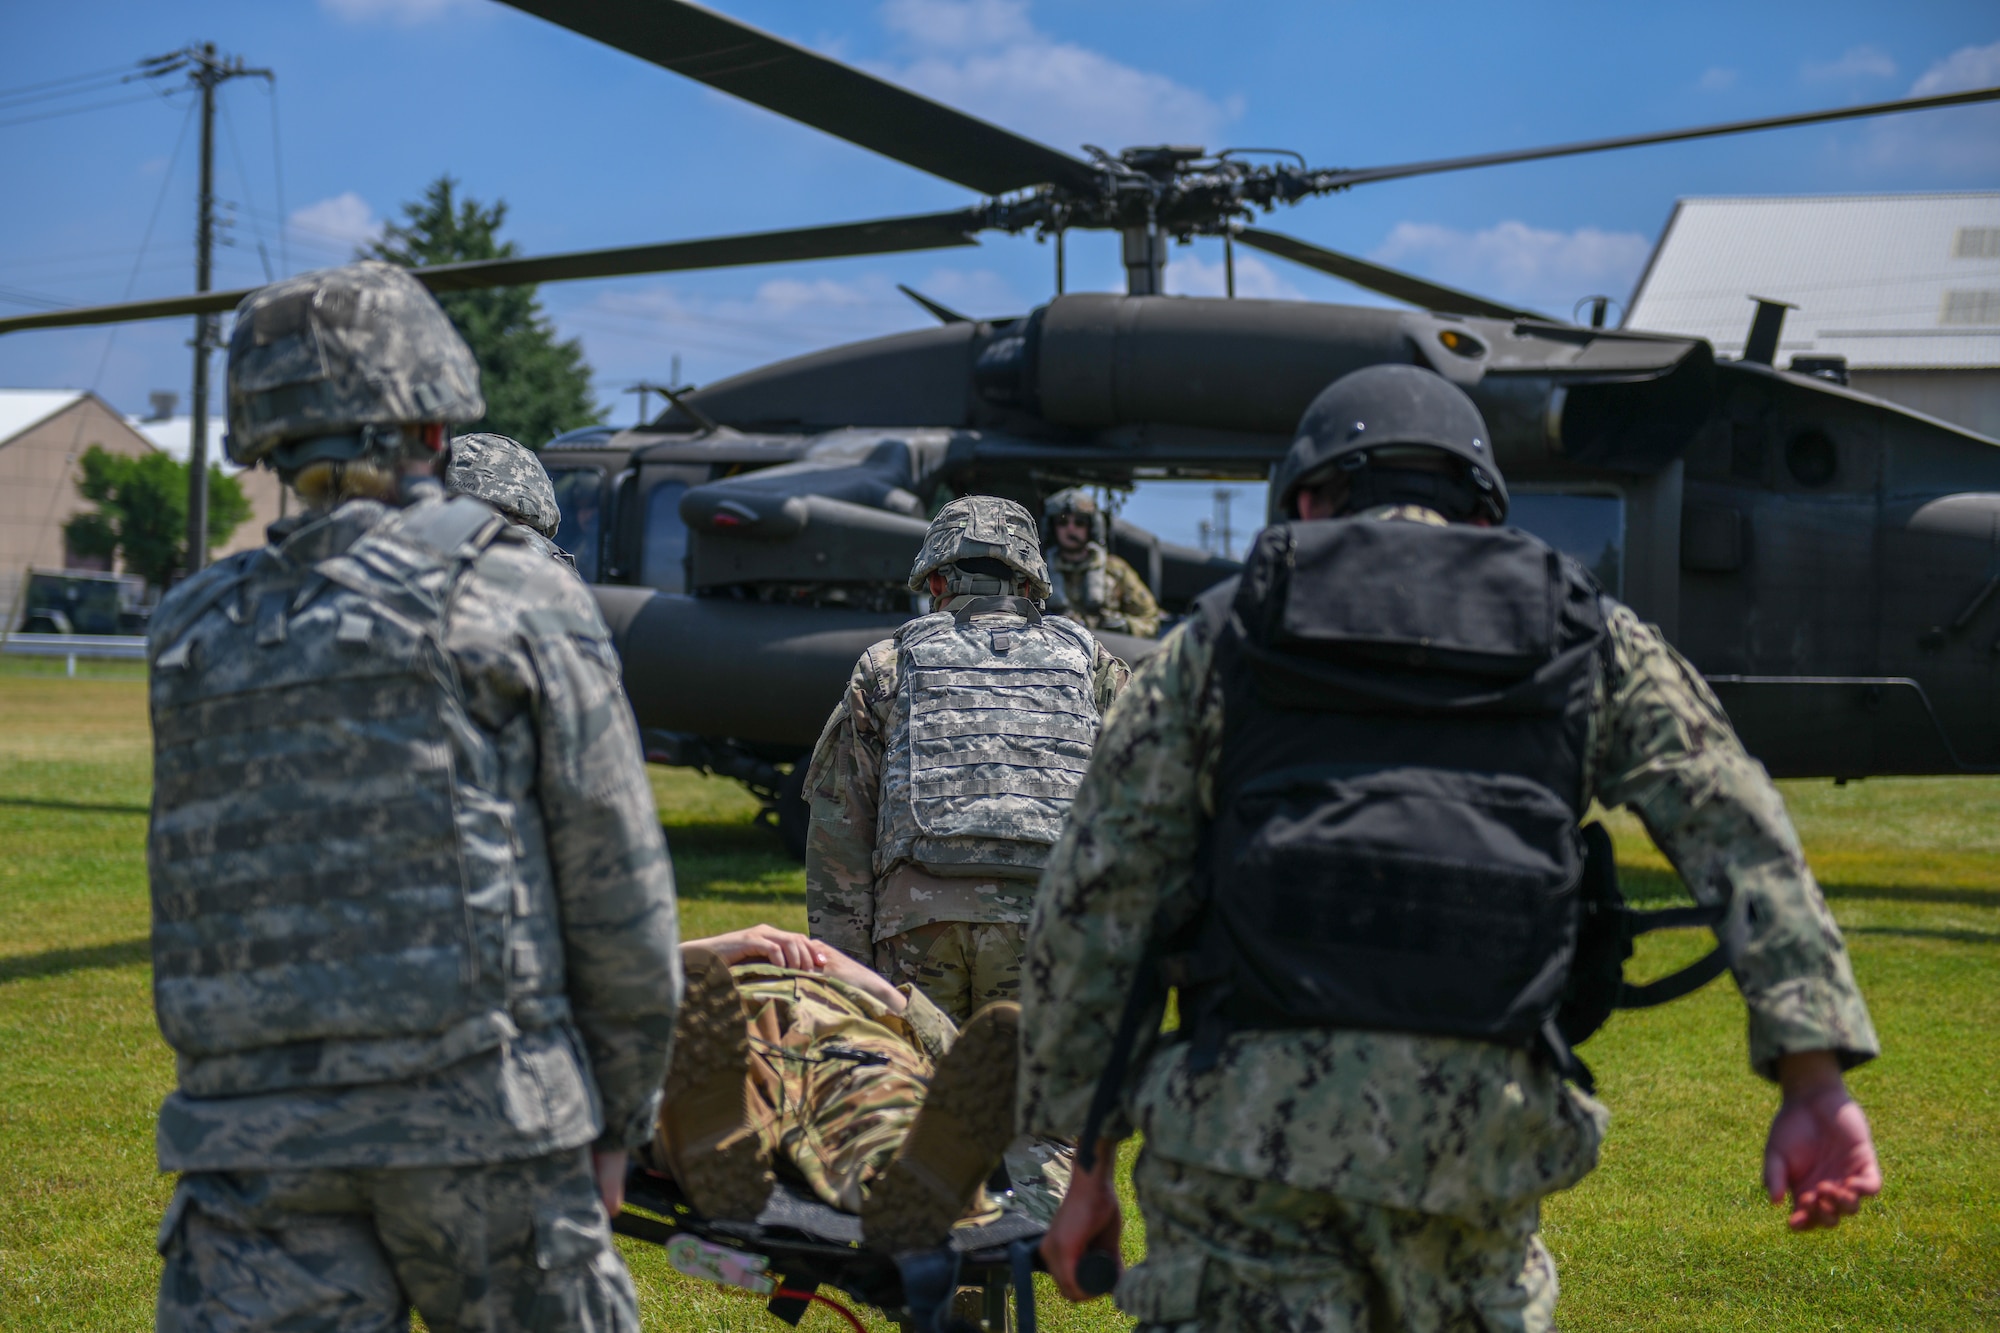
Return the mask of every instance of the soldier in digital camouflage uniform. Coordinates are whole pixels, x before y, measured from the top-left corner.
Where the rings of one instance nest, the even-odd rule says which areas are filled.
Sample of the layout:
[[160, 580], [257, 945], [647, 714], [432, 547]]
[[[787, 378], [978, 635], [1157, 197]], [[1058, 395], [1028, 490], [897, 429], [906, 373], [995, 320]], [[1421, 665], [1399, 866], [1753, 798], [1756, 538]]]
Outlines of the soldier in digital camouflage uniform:
[[1052, 587], [1051, 603], [1059, 612], [1095, 629], [1104, 629], [1152, 639], [1159, 633], [1161, 611], [1150, 589], [1128, 562], [1108, 550], [1104, 515], [1090, 493], [1074, 487], [1051, 496], [1044, 509], [1050, 543], [1047, 549]]
[[970, 496], [950, 502], [936, 515], [910, 577], [911, 591], [930, 591], [936, 608], [865, 651], [819, 739], [804, 784], [810, 808], [806, 869], [810, 933], [897, 982], [912, 982], [955, 1021], [964, 1022], [982, 1004], [1018, 994], [1020, 954], [1039, 876], [1090, 756], [1101, 716], [1129, 674], [1082, 626], [1037, 609], [1049, 590], [1033, 518], [1019, 505], [996, 497]]
[[[1146, 1140], [1134, 1179], [1147, 1233], [1147, 1260], [1121, 1280], [1118, 1303], [1147, 1330], [1550, 1329], [1557, 1277], [1538, 1235], [1539, 1200], [1592, 1170], [1609, 1120], [1607, 1108], [1558, 1075], [1553, 1047], [1394, 1030], [1221, 1023], [1207, 1030], [1200, 1014], [1228, 1014], [1233, 993], [1250, 1000], [1259, 982], [1242, 968], [1202, 970], [1229, 942], [1203, 930], [1179, 985], [1184, 1040], [1153, 1041], [1161, 1006], [1151, 1005], [1093, 1170], [1079, 1173], [1043, 1251], [1072, 1300], [1074, 1258], [1086, 1248], [1115, 1248], [1119, 1219], [1109, 1171], [1109, 1145], [1136, 1129]], [[1879, 1050], [1843, 945], [1773, 783], [1739, 743], [1704, 680], [1650, 627], [1524, 533], [1467, 526], [1504, 516], [1505, 489], [1483, 451], [1485, 431], [1469, 398], [1415, 367], [1378, 367], [1341, 380], [1316, 401], [1274, 482], [1275, 512], [1312, 520], [1265, 530], [1243, 583], [1275, 577], [1262, 552], [1379, 548], [1419, 553], [1424, 532], [1525, 554], [1527, 571], [1561, 572], [1565, 622], [1599, 661], [1531, 659], [1581, 693], [1560, 701], [1573, 787], [1545, 831], [1560, 834], [1591, 799], [1635, 812], [1702, 903], [1736, 902], [1743, 928], [1730, 962], [1748, 1009], [1750, 1064], [1784, 1089], [1765, 1155], [1765, 1185], [1774, 1203], [1793, 1191], [1792, 1227], [1830, 1226], [1881, 1185], [1866, 1122], [1839, 1075]], [[1110, 716], [1063, 840], [1051, 858], [1029, 943], [1023, 1001], [1022, 1127], [1048, 1135], [1080, 1132], [1142, 959], [1184, 928], [1227, 909], [1203, 902], [1204, 834], [1228, 844], [1245, 826], [1334, 913], [1343, 891], [1369, 904], [1366, 873], [1343, 886], [1331, 858], [1376, 875], [1400, 873], [1382, 850], [1336, 839], [1288, 859], [1285, 842], [1387, 813], [1427, 775], [1397, 767], [1396, 729], [1408, 728], [1411, 748], [1484, 744], [1468, 720], [1429, 734], [1413, 716], [1268, 711], [1301, 728], [1337, 725], [1389, 744], [1386, 770], [1328, 753], [1296, 790], [1347, 796], [1276, 821], [1224, 798], [1260, 760], [1229, 743], [1253, 726], [1282, 752], [1286, 730], [1224, 701], [1251, 642], [1307, 680], [1327, 680], [1333, 661], [1285, 656], [1276, 628], [1311, 630], [1314, 604], [1290, 599], [1264, 620], [1268, 591], [1231, 582], [1144, 662]], [[1421, 1001], [1525, 936], [1492, 914], [1458, 957], [1422, 970], [1424, 950], [1468, 909], [1444, 896], [1439, 920], [1397, 919], [1394, 897], [1372, 911], [1404, 935], [1393, 966], [1359, 951], [1338, 955], [1359, 974], [1374, 968]], [[1393, 574], [1305, 586], [1320, 604], [1393, 626], [1423, 599]], [[1452, 688], [1402, 648], [1408, 672], [1371, 674], [1366, 652], [1337, 660], [1355, 692]], [[1433, 801], [1432, 841], [1413, 854], [1435, 885], [1455, 852], [1438, 821], [1473, 817]], [[1444, 773], [1442, 790], [1499, 784], [1528, 808], [1543, 800], [1510, 776]], [[1278, 930], [1309, 934], [1314, 908], [1297, 898]], [[1395, 430], [1395, 419], [1430, 416], [1452, 426], [1445, 434]], [[1260, 872], [1254, 860], [1237, 862], [1229, 894], [1243, 894]], [[1423, 893], [1422, 877], [1398, 882], [1399, 893]], [[1529, 727], [1524, 715], [1478, 724]]]
[[[710, 1217], [755, 1218], [767, 1199], [774, 1169], [832, 1207], [862, 1216], [869, 1243], [889, 1251], [932, 1243], [959, 1217], [991, 1215], [979, 1188], [1004, 1155], [1019, 1207], [1046, 1224], [1060, 1198], [1033, 1151], [1011, 1149], [1018, 1007], [991, 1005], [963, 1030], [908, 983], [896, 987], [826, 944], [763, 925], [684, 945], [688, 985], [652, 1159], [676, 1177], [695, 1206]], [[897, 1171], [895, 1162], [914, 1156], [925, 1169]]]
[[160, 1229], [159, 1329], [402, 1328], [413, 1305], [431, 1328], [637, 1330], [635, 1292], [609, 1237], [628, 1151], [650, 1140], [681, 987], [672, 873], [609, 636], [588, 590], [482, 502], [445, 496], [435, 476], [450, 424], [483, 414], [476, 363], [432, 297], [401, 268], [365, 262], [287, 279], [249, 296], [237, 310], [229, 358], [230, 456], [273, 467], [307, 502], [265, 548], [228, 557], [172, 590], [152, 620], [148, 647], [156, 777], [149, 843], [156, 1014], [179, 1070], [156, 1127], [159, 1167], [183, 1173]]
[[554, 543], [562, 518], [552, 483], [537, 454], [512, 438], [494, 433], [476, 433], [452, 437], [443, 481], [447, 494], [464, 495], [486, 502], [523, 530], [528, 544], [573, 567], [574, 558]]

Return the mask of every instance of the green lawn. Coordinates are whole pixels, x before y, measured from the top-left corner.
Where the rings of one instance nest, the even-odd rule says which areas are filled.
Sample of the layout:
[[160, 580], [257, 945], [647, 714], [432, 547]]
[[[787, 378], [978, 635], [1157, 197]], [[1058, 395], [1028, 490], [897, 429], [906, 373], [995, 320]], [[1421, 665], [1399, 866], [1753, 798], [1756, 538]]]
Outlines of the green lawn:
[[[1888, 1054], [1852, 1080], [1872, 1116], [1889, 1183], [1881, 1200], [1839, 1233], [1792, 1237], [1757, 1188], [1760, 1140], [1774, 1097], [1745, 1067], [1741, 1008], [1725, 983], [1670, 1008], [1620, 1016], [1584, 1050], [1617, 1117], [1602, 1170], [1546, 1208], [1546, 1235], [1562, 1269], [1565, 1329], [1952, 1330], [2000, 1327], [2000, 780], [1908, 780], [1787, 785], [1787, 795], [1853, 953]], [[149, 750], [138, 669], [84, 663], [69, 681], [58, 663], [0, 666], [0, 1199], [0, 1328], [129, 1329], [149, 1324], [156, 1264], [151, 1240], [171, 1184], [152, 1170], [151, 1121], [173, 1068], [151, 1022], [143, 850]], [[754, 820], [755, 804], [730, 783], [654, 770], [680, 883], [684, 929], [692, 936], [762, 920], [803, 928], [803, 879]], [[681, 1279], [656, 1255], [628, 1246], [651, 1328], [775, 1329], [752, 1299]], [[1676, 892], [1671, 874], [1634, 824], [1617, 823], [1629, 892], [1656, 899]], [[1043, 1323], [1058, 1330], [1123, 1327], [1107, 1304], [1069, 1312], [1046, 1300]], [[1686, 935], [1648, 944], [1638, 967], [1650, 975], [1693, 955], [1701, 941]], [[832, 1331], [839, 1321], [815, 1311], [803, 1327]]]

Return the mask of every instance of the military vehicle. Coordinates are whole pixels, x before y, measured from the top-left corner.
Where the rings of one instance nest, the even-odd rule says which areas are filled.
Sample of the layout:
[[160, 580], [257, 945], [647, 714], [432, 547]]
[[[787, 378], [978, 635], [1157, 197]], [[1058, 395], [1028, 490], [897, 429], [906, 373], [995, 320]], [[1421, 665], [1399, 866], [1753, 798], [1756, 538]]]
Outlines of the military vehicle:
[[[860, 650], [917, 609], [902, 583], [930, 513], [954, 494], [989, 491], [1029, 503], [1072, 484], [1121, 488], [1150, 477], [1264, 478], [1309, 398], [1339, 374], [1379, 361], [1425, 365], [1466, 388], [1484, 411], [1515, 497], [1514, 520], [1586, 560], [1609, 588], [1667, 631], [1719, 693], [1751, 749], [1781, 777], [2000, 771], [2000, 478], [2000, 443], [1846, 388], [1839, 364], [1774, 365], [1783, 305], [1757, 303], [1744, 357], [1719, 361], [1706, 341], [1602, 327], [1549, 318], [1249, 225], [1261, 212], [1375, 181], [1999, 99], [1995, 88], [1763, 119], [1364, 169], [1318, 169], [1280, 153], [1165, 146], [1070, 156], [682, 0], [509, 0], [515, 7], [978, 192], [985, 200], [958, 211], [797, 230], [418, 269], [427, 286], [441, 290], [961, 246], [988, 229], [1052, 240], [1057, 296], [1024, 316], [976, 320], [919, 297], [938, 325], [798, 357], [686, 392], [644, 429], [573, 431], [543, 451], [565, 512], [562, 533], [613, 624], [651, 756], [732, 775], [767, 797], [792, 848], [803, 842], [800, 766]], [[1410, 303], [1416, 311], [1233, 299], [1233, 247], [1240, 242]], [[1114, 541], [1173, 611], [1233, 567], [1120, 523]], [[1063, 236], [1077, 227], [1121, 233], [1127, 294], [1064, 294]], [[1224, 238], [1231, 299], [1163, 296], [1167, 244], [1200, 234]], [[0, 331], [229, 310], [246, 293], [228, 292], [0, 319]], [[1140, 657], [1146, 644], [1107, 634], [1114, 651]]]

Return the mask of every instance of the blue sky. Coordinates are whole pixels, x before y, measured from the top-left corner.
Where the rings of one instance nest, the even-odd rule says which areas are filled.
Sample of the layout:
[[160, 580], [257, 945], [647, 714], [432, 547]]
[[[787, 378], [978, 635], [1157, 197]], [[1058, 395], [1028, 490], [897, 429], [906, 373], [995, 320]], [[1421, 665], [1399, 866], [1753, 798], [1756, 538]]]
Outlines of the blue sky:
[[[485, 0], [80, 0], [0, 10], [0, 149], [14, 206], [0, 210], [0, 311], [175, 293], [191, 287], [194, 143], [185, 94], [30, 121], [22, 118], [134, 96], [130, 87], [55, 101], [9, 91], [124, 64], [201, 39], [276, 71], [277, 178], [272, 95], [252, 80], [228, 85], [218, 140], [219, 193], [234, 206], [218, 286], [346, 259], [354, 242], [446, 170], [476, 197], [509, 202], [508, 234], [530, 253], [832, 222], [965, 205], [969, 193]], [[1291, 147], [1317, 165], [1357, 166], [1783, 112], [2000, 81], [2000, 13], [1989, 3], [1360, 5], [1314, 0], [724, 0], [727, 12], [1063, 148], [1168, 141]], [[1641, 150], [1372, 186], [1280, 212], [1266, 226], [1559, 314], [1594, 291], [1624, 297], [1678, 195], [1992, 188], [2000, 182], [2000, 109], [1975, 109]], [[1051, 255], [1030, 239], [995, 237], [973, 250], [544, 287], [544, 301], [563, 332], [582, 338], [614, 421], [630, 419], [634, 378], [667, 376], [675, 353], [694, 382], [837, 341], [919, 326], [928, 318], [894, 292], [899, 280], [975, 314], [1019, 313], [1049, 295]], [[188, 327], [184, 322], [0, 336], [0, 386], [95, 388], [121, 409], [142, 410], [150, 389], [186, 390]], [[1242, 293], [1336, 301], [1374, 299], [1273, 258], [1239, 257]], [[1090, 234], [1070, 240], [1071, 287], [1116, 287], [1116, 238]], [[1176, 250], [1170, 290], [1220, 293], [1219, 242]]]

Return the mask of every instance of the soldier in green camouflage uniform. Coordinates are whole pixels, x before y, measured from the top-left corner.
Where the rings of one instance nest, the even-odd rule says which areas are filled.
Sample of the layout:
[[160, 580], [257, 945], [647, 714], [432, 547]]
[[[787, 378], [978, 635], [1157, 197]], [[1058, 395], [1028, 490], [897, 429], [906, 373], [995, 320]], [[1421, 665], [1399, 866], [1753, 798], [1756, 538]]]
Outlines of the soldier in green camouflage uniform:
[[912, 591], [930, 591], [937, 608], [864, 652], [813, 753], [804, 787], [810, 807], [806, 868], [810, 933], [897, 982], [912, 982], [955, 1021], [964, 1022], [981, 1004], [1017, 995], [1021, 949], [1040, 871], [1088, 759], [1100, 716], [1128, 678], [1127, 668], [1075, 623], [1041, 615], [1035, 604], [1049, 592], [1033, 519], [1018, 505], [992, 496], [955, 499], [938, 513], [911, 575]]
[[467, 495], [491, 505], [524, 532], [529, 544], [574, 568], [574, 558], [555, 544], [554, 538], [561, 525], [561, 513], [548, 473], [535, 453], [510, 437], [494, 433], [477, 433], [453, 437], [443, 480], [447, 493]]
[[650, 1139], [681, 986], [672, 875], [610, 637], [587, 589], [480, 501], [445, 497], [436, 477], [449, 423], [482, 415], [476, 363], [432, 297], [401, 268], [368, 262], [286, 279], [240, 305], [230, 345], [230, 454], [274, 467], [308, 502], [266, 548], [225, 559], [173, 589], [152, 620], [148, 655], [156, 768], [149, 844], [156, 1012], [180, 1076], [157, 1121], [159, 1166], [183, 1173], [160, 1230], [159, 1329], [401, 1328], [414, 1305], [432, 1328], [637, 1330], [635, 1294], [609, 1237], [628, 1151]]
[[[1072, 1264], [1085, 1247], [1115, 1248], [1120, 1221], [1108, 1171], [1110, 1142], [1137, 1130], [1146, 1142], [1134, 1180], [1147, 1231], [1147, 1259], [1120, 1282], [1118, 1303], [1145, 1328], [1178, 1330], [1551, 1329], [1557, 1277], [1538, 1235], [1538, 1201], [1594, 1168], [1610, 1113], [1560, 1077], [1544, 1055], [1493, 1042], [1365, 1029], [1242, 1029], [1225, 1038], [1212, 1069], [1192, 1070], [1189, 1041], [1156, 1040], [1158, 1005], [1145, 1023], [1094, 1172], [1080, 1172], [1043, 1250], [1073, 1300]], [[1785, 1088], [1765, 1157], [1765, 1184], [1775, 1202], [1794, 1191], [1793, 1228], [1833, 1224], [1881, 1184], [1865, 1121], [1838, 1073], [1876, 1055], [1879, 1046], [1837, 931], [1773, 783], [1741, 746], [1702, 677], [1631, 610], [1606, 599], [1608, 654], [1589, 712], [1587, 797], [1635, 812], [1702, 902], [1734, 893], [1748, 902], [1748, 937], [1732, 966], [1748, 1009], [1751, 1066]], [[1148, 941], [1176, 930], [1203, 910], [1197, 871], [1204, 832], [1214, 818], [1225, 719], [1209, 620], [1191, 617], [1140, 670], [1110, 716], [1064, 838], [1050, 860], [1025, 962], [1021, 1127], [1041, 1134], [1079, 1133]], [[1339, 489], [1291, 469], [1301, 518], [1354, 514]], [[1429, 504], [1387, 503], [1360, 510], [1361, 520], [1444, 525]]]
[[[758, 1160], [809, 1188], [825, 1204], [857, 1215], [906, 1139], [931, 1092], [937, 1067], [958, 1040], [960, 1028], [908, 982], [897, 987], [828, 946], [765, 924], [688, 943], [688, 950], [712, 950], [728, 967], [749, 1041], [742, 1075], [749, 1130], [759, 1143]], [[1060, 1185], [1046, 1178], [1038, 1155], [1022, 1144], [1006, 1152], [1005, 1163], [1022, 1209], [1046, 1224], [1060, 1199]], [[666, 1104], [653, 1148], [654, 1159], [679, 1173], [672, 1129], [674, 1105]]]
[[1049, 498], [1044, 511], [1051, 543], [1046, 551], [1051, 571], [1052, 603], [1061, 613], [1088, 626], [1148, 638], [1157, 637], [1162, 613], [1150, 589], [1128, 562], [1108, 550], [1104, 515], [1088, 492], [1073, 487]]

